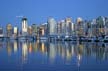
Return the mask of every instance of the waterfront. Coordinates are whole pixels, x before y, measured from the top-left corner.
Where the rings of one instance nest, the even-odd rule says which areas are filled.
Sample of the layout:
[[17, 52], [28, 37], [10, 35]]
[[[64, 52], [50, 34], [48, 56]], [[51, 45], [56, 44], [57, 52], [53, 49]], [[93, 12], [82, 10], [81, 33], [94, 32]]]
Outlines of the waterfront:
[[107, 65], [108, 67], [108, 45], [107, 43], [99, 42], [98, 43], [92, 42], [71, 42], [63, 42], [59, 41], [55, 42], [41, 41], [15, 41], [9, 40], [11, 41], [0, 41], [0, 70], [4, 70], [2, 71], [8, 70], [13, 71], [11, 70], [18, 71], [25, 71], [23, 70], [29, 71], [33, 70], [34, 71], [98, 71], [106, 71], [108, 70]]

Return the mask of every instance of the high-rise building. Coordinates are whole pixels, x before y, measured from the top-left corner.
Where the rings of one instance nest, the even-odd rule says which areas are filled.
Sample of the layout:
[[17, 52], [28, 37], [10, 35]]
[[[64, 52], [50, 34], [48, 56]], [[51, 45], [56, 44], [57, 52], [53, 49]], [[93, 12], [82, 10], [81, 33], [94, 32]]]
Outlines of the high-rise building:
[[66, 32], [66, 25], [65, 20], [61, 20], [61, 22], [60, 22], [62, 25], [62, 36], [65, 36]]
[[31, 28], [32, 26], [32, 31], [34, 36], [37, 36], [37, 25], [36, 24], [32, 24]]
[[108, 36], [108, 17], [105, 17], [105, 35]]
[[45, 23], [44, 24], [43, 23], [44, 27], [45, 32], [44, 30], [45, 36], [48, 36], [48, 26], [47, 25], [49, 24]]
[[104, 36], [105, 34], [105, 18], [101, 16], [99, 16], [96, 20], [97, 28], [99, 32], [98, 36]]
[[18, 36], [18, 27], [14, 27], [13, 30], [14, 37]]
[[93, 36], [92, 35], [92, 26], [91, 21], [89, 21], [85, 20], [84, 23], [84, 36], [89, 37]]
[[47, 36], [47, 23], [44, 23], [40, 25], [39, 28], [39, 35], [42, 36]]
[[57, 33], [60, 37], [62, 34], [62, 24], [63, 23], [59, 22], [57, 24]]
[[1, 26], [0, 29], [0, 37], [3, 37], [4, 36], [3, 32], [3, 28]]
[[96, 23], [96, 19], [93, 19], [91, 23], [91, 25], [92, 31], [91, 29], [92, 33], [92, 37], [97, 36], [98, 32], [96, 25], [98, 25]]
[[11, 37], [12, 35], [12, 25], [11, 24], [7, 24], [6, 28], [7, 30], [7, 37]]
[[66, 27], [66, 35], [69, 36], [71, 35], [72, 29], [72, 21], [70, 17], [69, 17], [65, 19]]
[[76, 33], [78, 37], [80, 37], [84, 36], [84, 24], [82, 18], [78, 17], [76, 23], [77, 21], [76, 26]]
[[72, 21], [71, 28], [71, 33], [72, 35], [75, 34], [75, 26], [73, 22]]
[[40, 27], [39, 30], [39, 34], [40, 36], [44, 36], [45, 35], [45, 31], [44, 27]]
[[33, 31], [31, 26], [28, 26], [28, 34], [31, 35], [32, 35]]
[[27, 18], [23, 17], [25, 18], [22, 18], [22, 35], [27, 35], [27, 31], [28, 27]]
[[56, 35], [57, 28], [57, 24], [54, 18], [49, 18], [48, 21], [48, 31], [49, 35], [53, 35], [51, 36]]

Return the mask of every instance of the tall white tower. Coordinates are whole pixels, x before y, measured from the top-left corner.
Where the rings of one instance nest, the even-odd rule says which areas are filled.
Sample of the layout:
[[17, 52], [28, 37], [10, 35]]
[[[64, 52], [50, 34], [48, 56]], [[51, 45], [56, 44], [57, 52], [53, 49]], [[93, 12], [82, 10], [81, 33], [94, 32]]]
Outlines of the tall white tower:
[[56, 35], [56, 31], [57, 30], [56, 26], [57, 28], [56, 24], [57, 26], [56, 21], [55, 19], [50, 17], [48, 20], [48, 26], [49, 30], [47, 31], [49, 31], [49, 35]]
[[23, 17], [25, 18], [22, 18], [22, 34], [27, 33], [28, 24], [27, 23], [27, 18]]

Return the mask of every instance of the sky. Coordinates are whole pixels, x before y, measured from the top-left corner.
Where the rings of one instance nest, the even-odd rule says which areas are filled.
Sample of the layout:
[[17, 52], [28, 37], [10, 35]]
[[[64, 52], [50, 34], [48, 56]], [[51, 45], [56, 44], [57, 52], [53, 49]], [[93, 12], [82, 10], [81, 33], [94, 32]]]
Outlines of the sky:
[[67, 17], [71, 17], [74, 22], [77, 17], [82, 17], [84, 19], [91, 19], [95, 18], [99, 16], [108, 16], [108, 0], [0, 0], [0, 26], [4, 26], [8, 23], [11, 23], [13, 25], [19, 25], [20, 27], [21, 23], [21, 17], [17, 17], [20, 16], [24, 16], [28, 18], [28, 24], [30, 25], [34, 23], [37, 24], [41, 24], [47, 22], [48, 17], [54, 17], [57, 21], [60, 20], [65, 19]]

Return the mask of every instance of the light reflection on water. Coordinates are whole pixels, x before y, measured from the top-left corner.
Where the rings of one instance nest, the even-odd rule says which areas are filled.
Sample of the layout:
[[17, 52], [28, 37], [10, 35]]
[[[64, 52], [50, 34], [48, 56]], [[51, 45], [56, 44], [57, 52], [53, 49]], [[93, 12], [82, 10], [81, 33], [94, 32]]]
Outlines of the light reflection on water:
[[[92, 69], [97, 70], [95, 69], [102, 71], [100, 70], [106, 69], [106, 71], [108, 70], [107, 65], [108, 67], [108, 48], [107, 44], [103, 43], [90, 43], [85, 42], [81, 43], [77, 42], [47, 42], [49, 41], [43, 42], [24, 41], [18, 42], [20, 41], [3, 41], [5, 42], [0, 41], [0, 60], [1, 64], [0, 65], [0, 69], [11, 69], [9, 68], [13, 69], [13, 67], [16, 71], [18, 69], [20, 70], [24, 68], [24, 69], [28, 69], [28, 68], [36, 70], [41, 70], [41, 67], [45, 67], [46, 71], [49, 70], [53, 70], [51, 69], [53, 68], [58, 71], [63, 69], [64, 71], [66, 68], [73, 71], [73, 69], [77, 71], [79, 70], [86, 71], [86, 69]], [[3, 66], [8, 66], [8, 68], [6, 67]], [[34, 66], [38, 66], [38, 68], [36, 67]], [[57, 66], [61, 66], [61, 68], [59, 67]], [[51, 67], [49, 66], [52, 66], [52, 68]], [[95, 66], [96, 68], [93, 67]]]

